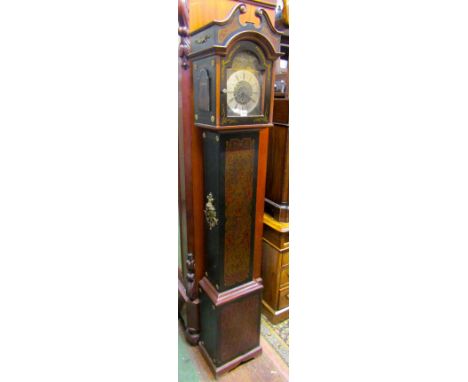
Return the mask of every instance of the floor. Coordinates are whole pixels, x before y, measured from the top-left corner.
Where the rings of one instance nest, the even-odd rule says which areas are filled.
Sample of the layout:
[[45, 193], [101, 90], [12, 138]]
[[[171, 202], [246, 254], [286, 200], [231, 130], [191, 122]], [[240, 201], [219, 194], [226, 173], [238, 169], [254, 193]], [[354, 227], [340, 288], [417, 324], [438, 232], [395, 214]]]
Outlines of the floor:
[[216, 380], [207, 365], [198, 347], [192, 347], [185, 342], [182, 326], [179, 321], [179, 382], [209, 382], [213, 381], [228, 382], [281, 382], [289, 380], [288, 376], [289, 370], [288, 366], [267, 341], [262, 336], [260, 339], [260, 344], [263, 350], [262, 355], [237, 367], [237, 368], [222, 376]]

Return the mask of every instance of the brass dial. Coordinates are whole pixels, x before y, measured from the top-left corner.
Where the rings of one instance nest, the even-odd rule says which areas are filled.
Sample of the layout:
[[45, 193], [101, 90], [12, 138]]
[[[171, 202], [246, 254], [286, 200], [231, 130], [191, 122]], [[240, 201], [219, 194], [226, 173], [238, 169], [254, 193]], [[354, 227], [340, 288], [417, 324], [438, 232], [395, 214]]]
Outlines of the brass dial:
[[242, 69], [242, 70], [233, 71], [227, 80], [227, 104], [231, 112], [229, 113], [243, 117], [251, 115], [253, 110], [258, 106], [260, 99], [260, 84], [257, 75], [251, 71]]

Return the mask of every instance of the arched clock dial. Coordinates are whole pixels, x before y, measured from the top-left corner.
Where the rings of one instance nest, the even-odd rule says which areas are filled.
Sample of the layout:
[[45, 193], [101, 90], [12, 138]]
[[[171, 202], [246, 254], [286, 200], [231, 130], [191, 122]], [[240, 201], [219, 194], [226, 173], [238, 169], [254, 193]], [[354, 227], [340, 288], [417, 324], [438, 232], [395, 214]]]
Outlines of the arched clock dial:
[[237, 115], [243, 117], [252, 115], [258, 108], [260, 100], [260, 85], [257, 73], [244, 69], [232, 71], [227, 80], [227, 87], [226, 91], [227, 95], [227, 104], [231, 115]]

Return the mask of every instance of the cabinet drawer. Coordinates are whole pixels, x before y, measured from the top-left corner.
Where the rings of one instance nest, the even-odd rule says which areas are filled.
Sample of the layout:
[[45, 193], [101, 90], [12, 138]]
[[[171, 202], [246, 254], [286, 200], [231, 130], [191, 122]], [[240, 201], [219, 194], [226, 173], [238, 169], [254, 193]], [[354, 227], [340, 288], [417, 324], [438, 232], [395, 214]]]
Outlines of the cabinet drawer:
[[282, 268], [280, 276], [280, 287], [287, 285], [289, 282], [289, 267], [284, 267], [286, 268]]
[[284, 252], [282, 256], [282, 266], [288, 265], [289, 263], [289, 251], [285, 252]]
[[285, 307], [289, 306], [289, 288], [286, 288], [279, 291], [278, 308], [279, 309], [285, 308]]

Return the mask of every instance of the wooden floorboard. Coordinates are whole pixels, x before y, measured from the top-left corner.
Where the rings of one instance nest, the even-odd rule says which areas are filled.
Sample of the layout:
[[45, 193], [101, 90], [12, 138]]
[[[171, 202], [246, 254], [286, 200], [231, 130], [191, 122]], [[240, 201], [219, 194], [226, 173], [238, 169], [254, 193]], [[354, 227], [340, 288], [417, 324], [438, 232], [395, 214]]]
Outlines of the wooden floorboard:
[[198, 347], [193, 347], [187, 344], [187, 350], [194, 363], [200, 378], [200, 382], [212, 382], [214, 381], [225, 382], [283, 382], [289, 380], [288, 376], [289, 370], [287, 365], [274, 350], [270, 344], [261, 337], [260, 342], [263, 351], [260, 356], [241, 365], [216, 380], [211, 372]]

